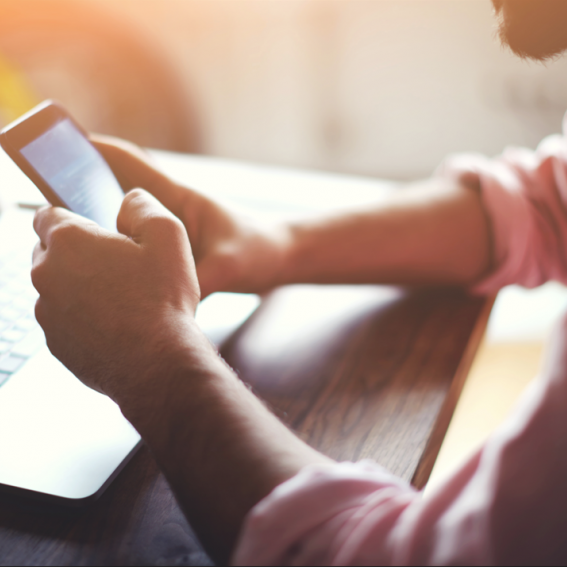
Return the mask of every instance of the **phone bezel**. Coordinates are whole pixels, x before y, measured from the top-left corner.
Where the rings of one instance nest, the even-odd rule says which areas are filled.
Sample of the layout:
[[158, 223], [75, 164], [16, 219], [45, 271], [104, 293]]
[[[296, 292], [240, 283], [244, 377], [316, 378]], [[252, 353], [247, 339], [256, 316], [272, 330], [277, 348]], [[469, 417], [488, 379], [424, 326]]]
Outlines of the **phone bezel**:
[[4, 150], [25, 174], [38, 188], [51, 205], [70, 208], [55, 192], [24, 156], [21, 152], [23, 148], [63, 120], [68, 119], [88, 141], [88, 135], [84, 130], [61, 105], [54, 101], [49, 100], [42, 103], [5, 128], [0, 133], [0, 144]]

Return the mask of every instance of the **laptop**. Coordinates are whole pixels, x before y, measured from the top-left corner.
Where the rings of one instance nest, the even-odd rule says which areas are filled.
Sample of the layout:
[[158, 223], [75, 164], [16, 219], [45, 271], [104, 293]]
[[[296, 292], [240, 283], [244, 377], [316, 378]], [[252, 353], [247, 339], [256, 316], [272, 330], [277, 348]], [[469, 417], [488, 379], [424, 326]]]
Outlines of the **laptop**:
[[[49, 352], [41, 329], [34, 318], [34, 307], [37, 296], [30, 279], [31, 255], [37, 239], [32, 226], [33, 212], [13, 203], [4, 207], [0, 219], [0, 492], [76, 507], [97, 499], [141, 446], [140, 436], [122, 415], [117, 405], [108, 398], [86, 387]], [[250, 316], [260, 302], [256, 295], [214, 294], [198, 307], [197, 322], [213, 342], [219, 344]], [[26, 194], [28, 179], [8, 167], [10, 171], [11, 194], [18, 194], [17, 186], [22, 184], [22, 194]], [[6, 156], [0, 156], [0, 169], [5, 172]]]

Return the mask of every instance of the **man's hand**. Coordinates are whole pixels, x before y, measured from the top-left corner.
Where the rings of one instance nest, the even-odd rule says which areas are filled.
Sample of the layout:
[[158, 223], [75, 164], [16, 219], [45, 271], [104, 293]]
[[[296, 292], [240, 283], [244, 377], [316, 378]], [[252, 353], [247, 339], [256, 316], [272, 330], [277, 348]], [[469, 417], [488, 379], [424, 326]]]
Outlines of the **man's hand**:
[[197, 192], [175, 183], [151, 164], [147, 155], [134, 145], [114, 139], [95, 137], [93, 141], [109, 163], [124, 189], [143, 186], [183, 222], [188, 233], [196, 262], [198, 277], [203, 297], [215, 291], [262, 292], [277, 286], [292, 283], [374, 283], [471, 285], [491, 268], [491, 246], [488, 221], [481, 202], [480, 191], [461, 182], [439, 179], [414, 184], [391, 194], [390, 198], [346, 212], [264, 226], [235, 214]]
[[265, 226], [252, 219], [233, 213], [214, 201], [197, 192], [176, 183], [157, 169], [151, 162], [149, 156], [135, 145], [110, 137], [94, 136], [92, 140], [111, 167], [125, 191], [135, 187], [142, 187], [151, 193], [167, 208], [184, 223], [193, 250], [202, 297], [217, 291], [250, 292], [262, 292], [282, 283], [285, 258], [290, 236], [284, 225]]
[[126, 195], [118, 219], [119, 234], [110, 233], [94, 223], [61, 208], [47, 207], [37, 212], [34, 225], [41, 240], [34, 252], [32, 280], [40, 294], [35, 313], [45, 332], [49, 349], [85, 384], [113, 398], [149, 446], [173, 488], [191, 524], [210, 554], [219, 561], [228, 562], [247, 512], [279, 484], [297, 473], [305, 464], [329, 462], [294, 436], [242, 385], [195, 326], [193, 317], [200, 295], [193, 258], [184, 225], [144, 190], [132, 190]]
[[176, 361], [181, 353], [185, 356], [199, 335], [193, 324], [193, 317], [200, 295], [190, 246], [182, 223], [144, 190], [133, 190], [125, 197], [118, 219], [119, 234], [110, 233], [92, 222], [61, 208], [47, 207], [37, 212], [34, 225], [41, 240], [34, 252], [32, 282], [40, 294], [36, 307], [36, 316], [46, 335], [48, 345], [53, 354], [89, 386], [108, 395], [120, 403], [130, 404], [142, 395], [151, 395], [157, 388], [155, 377]]

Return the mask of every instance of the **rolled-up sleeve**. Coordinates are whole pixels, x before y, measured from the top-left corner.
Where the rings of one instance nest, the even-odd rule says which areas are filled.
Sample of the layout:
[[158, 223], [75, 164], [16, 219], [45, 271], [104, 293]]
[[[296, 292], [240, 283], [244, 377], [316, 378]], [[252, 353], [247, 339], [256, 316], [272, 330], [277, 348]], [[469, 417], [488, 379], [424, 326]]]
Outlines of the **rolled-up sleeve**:
[[245, 523], [233, 560], [235, 565], [344, 565], [565, 564], [567, 560], [567, 486], [567, 420], [565, 409], [567, 398], [567, 373], [563, 362], [551, 372], [533, 383], [510, 418], [468, 462], [426, 496], [369, 461], [307, 467], [294, 477], [278, 487], [251, 511]]
[[517, 284], [532, 288], [551, 280], [567, 283], [567, 141], [564, 136], [556, 135], [544, 139], [535, 151], [518, 148], [509, 148], [501, 156], [491, 159], [475, 154], [462, 154], [449, 157], [437, 170], [437, 175], [459, 180], [478, 189], [491, 226], [493, 249], [493, 265], [491, 271], [472, 287], [472, 291], [481, 294], [492, 293], [509, 284]]

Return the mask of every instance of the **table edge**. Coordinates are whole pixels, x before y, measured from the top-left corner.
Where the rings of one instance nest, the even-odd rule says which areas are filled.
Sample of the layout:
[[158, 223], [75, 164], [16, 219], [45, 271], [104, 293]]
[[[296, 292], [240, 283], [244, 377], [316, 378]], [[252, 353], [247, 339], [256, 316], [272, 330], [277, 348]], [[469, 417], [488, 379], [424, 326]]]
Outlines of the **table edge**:
[[412, 478], [411, 484], [420, 491], [427, 484], [451, 421], [471, 368], [486, 331], [490, 315], [496, 298], [495, 294], [485, 298], [485, 302], [478, 316], [454, 376], [445, 400], [436, 420], [427, 444]]

